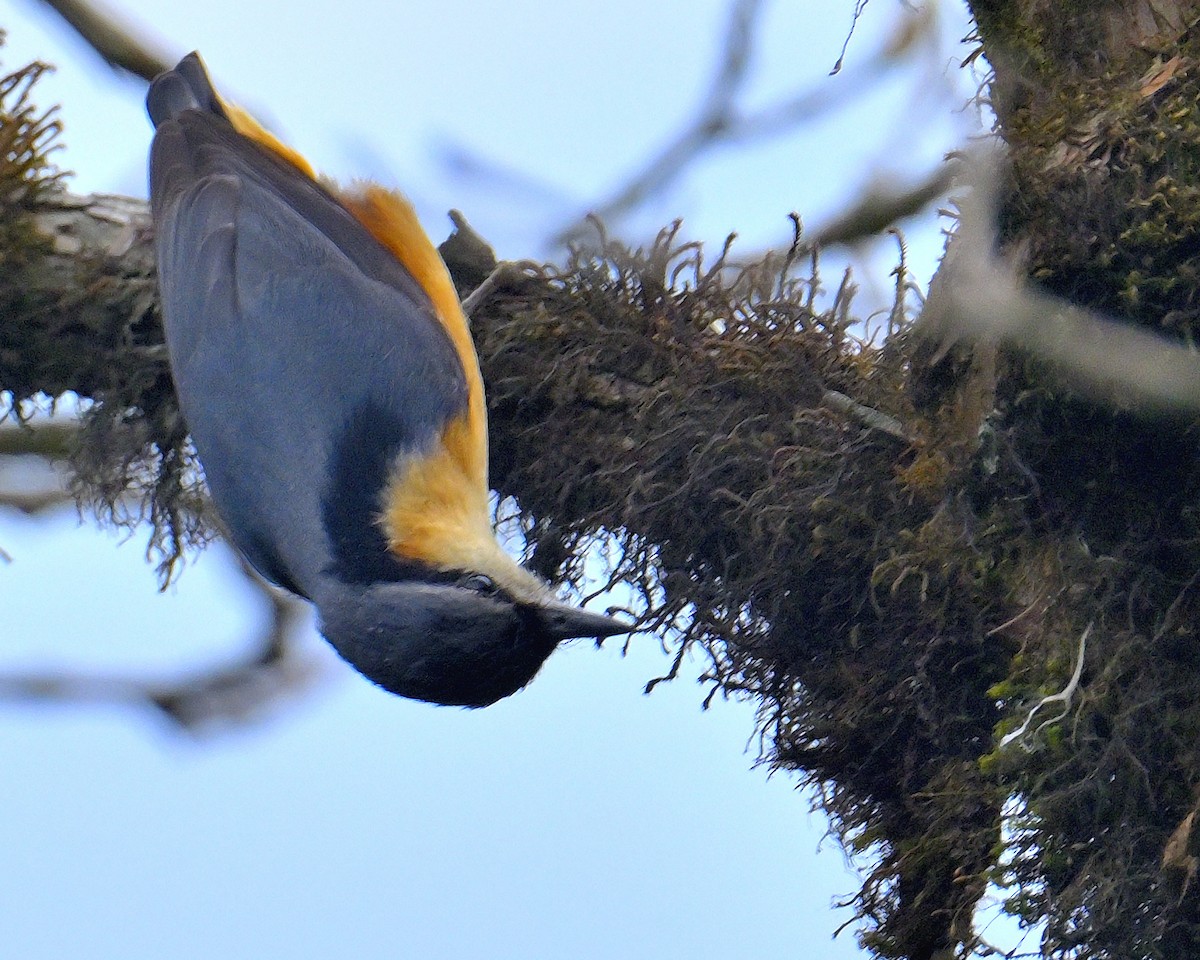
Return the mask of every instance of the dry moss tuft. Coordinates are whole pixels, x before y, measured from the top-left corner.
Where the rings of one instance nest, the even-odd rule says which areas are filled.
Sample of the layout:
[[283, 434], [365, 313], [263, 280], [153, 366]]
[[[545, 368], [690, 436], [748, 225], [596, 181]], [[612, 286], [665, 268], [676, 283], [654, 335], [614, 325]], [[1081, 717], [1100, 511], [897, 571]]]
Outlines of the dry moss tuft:
[[28, 280], [32, 264], [39, 263], [50, 247], [49, 240], [34, 231], [31, 212], [38, 201], [55, 188], [61, 176], [50, 161], [61, 129], [54, 109], [39, 111], [32, 102], [31, 92], [38, 79], [49, 70], [45, 64], [33, 63], [0, 79], [0, 307], [4, 321], [0, 343], [0, 400], [0, 412], [19, 412], [21, 402], [42, 390], [25, 363], [28, 353], [49, 354], [46, 344], [23, 337], [19, 317], [42, 307]]
[[27, 412], [72, 394], [83, 400], [83, 424], [71, 453], [77, 496], [109, 521], [131, 528], [148, 521], [151, 531], [150, 549], [165, 579], [188, 541], [201, 537], [201, 491], [183, 423], [178, 412], [165, 355], [146, 219], [134, 217], [128, 225], [129, 236], [119, 249], [108, 249], [75, 232], [81, 202], [62, 193], [61, 175], [50, 163], [61, 128], [54, 109], [38, 110], [31, 101], [34, 84], [49, 68], [32, 64], [0, 80], [0, 312], [0, 412], [22, 419]]

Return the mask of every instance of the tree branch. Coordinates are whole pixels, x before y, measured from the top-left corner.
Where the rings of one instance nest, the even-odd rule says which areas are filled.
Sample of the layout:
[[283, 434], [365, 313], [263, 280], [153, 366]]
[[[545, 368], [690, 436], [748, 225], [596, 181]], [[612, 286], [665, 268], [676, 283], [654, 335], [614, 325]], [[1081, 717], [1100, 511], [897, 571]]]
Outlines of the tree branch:
[[112, 14], [104, 13], [86, 0], [41, 0], [44, 4], [64, 21], [111, 67], [147, 81], [172, 67], [174, 61], [162, 52], [153, 48], [149, 42], [136, 36], [132, 29], [122, 24]]

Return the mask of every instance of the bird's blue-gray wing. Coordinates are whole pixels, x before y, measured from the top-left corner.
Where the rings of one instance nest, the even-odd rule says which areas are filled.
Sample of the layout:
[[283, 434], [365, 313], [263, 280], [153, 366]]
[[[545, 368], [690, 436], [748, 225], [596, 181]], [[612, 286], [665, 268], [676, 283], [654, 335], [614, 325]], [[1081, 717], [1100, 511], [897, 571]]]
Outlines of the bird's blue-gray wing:
[[404, 577], [404, 571], [387, 551], [376, 517], [387, 476], [397, 459], [435, 444], [446, 422], [467, 408], [467, 387], [462, 367], [424, 292], [403, 267], [327, 192], [292, 166], [238, 135], [221, 115], [199, 109], [184, 109], [160, 120], [151, 155], [151, 188], [167, 343], [179, 397], [217, 509], [237, 545], [266, 577], [307, 596], [322, 575], [363, 582]]

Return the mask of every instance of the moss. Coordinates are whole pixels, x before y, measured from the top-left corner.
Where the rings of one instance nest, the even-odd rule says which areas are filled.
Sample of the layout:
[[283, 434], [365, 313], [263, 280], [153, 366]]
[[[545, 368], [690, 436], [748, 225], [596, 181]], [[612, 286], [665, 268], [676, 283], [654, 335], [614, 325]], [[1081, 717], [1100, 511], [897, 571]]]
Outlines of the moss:
[[[1081, 679], [1068, 705], [1044, 707], [1020, 741], [981, 756], [979, 767], [1022, 805], [996, 877], [1009, 887], [1009, 909], [1029, 923], [1048, 923], [1042, 948], [1049, 957], [1192, 957], [1200, 940], [1195, 902], [1177, 897], [1159, 878], [1164, 845], [1200, 790], [1194, 691], [1200, 684], [1195, 573], [1200, 567], [1200, 530], [1195, 519], [1200, 480], [1196, 427], [1175, 417], [1155, 418], [1101, 407], [1070, 394], [1050, 371], [1026, 357], [1002, 356], [994, 424], [1003, 460], [1032, 482], [1029, 501], [1013, 501], [1011, 486], [992, 487], [991, 503], [1025, 534], [1014, 541], [1016, 564], [1005, 573], [1012, 598], [1030, 611], [1003, 632], [1018, 646], [1005, 678], [988, 691], [1006, 710], [996, 737], [1017, 731], [1035, 703], [1066, 688], [1089, 630]], [[1200, 38], [1187, 31], [1156, 49], [1153, 43], [1130, 44], [1107, 59], [1098, 43], [1094, 57], [1064, 56], [1060, 45], [1076, 43], [1071, 30], [1034, 40], [1048, 52], [1052, 73], [1025, 72], [1044, 81], [1033, 96], [1004, 102], [1003, 134], [1014, 149], [999, 222], [1002, 246], [1019, 252], [1031, 277], [1056, 295], [1191, 344], [1197, 340], [1200, 261]], [[1091, 18], [1100, 24], [1118, 5], [1107, 5]], [[1027, 4], [996, 4], [1011, 12]]]
[[154, 268], [150, 255], [58, 254], [50, 235], [35, 227], [34, 218], [56, 202], [64, 177], [51, 163], [61, 131], [56, 110], [34, 106], [35, 83], [49, 68], [35, 62], [0, 79], [0, 400], [0, 413], [22, 418], [32, 402], [40, 406], [72, 393], [84, 401], [82, 424], [70, 451], [76, 495], [108, 521], [131, 528], [148, 524], [151, 548], [165, 580], [187, 543], [205, 538], [202, 490], [167, 368], [158, 309]]
[[42, 346], [23, 337], [19, 318], [42, 307], [30, 277], [30, 265], [39, 261], [49, 249], [49, 241], [34, 230], [31, 215], [39, 199], [55, 188], [61, 177], [51, 160], [61, 128], [54, 109], [41, 111], [32, 102], [33, 87], [49, 68], [35, 62], [0, 79], [0, 315], [5, 319], [0, 327], [0, 392], [0, 399], [8, 401], [0, 410], [20, 413], [20, 402], [37, 394], [41, 386], [20, 374], [29, 349], [44, 351]]

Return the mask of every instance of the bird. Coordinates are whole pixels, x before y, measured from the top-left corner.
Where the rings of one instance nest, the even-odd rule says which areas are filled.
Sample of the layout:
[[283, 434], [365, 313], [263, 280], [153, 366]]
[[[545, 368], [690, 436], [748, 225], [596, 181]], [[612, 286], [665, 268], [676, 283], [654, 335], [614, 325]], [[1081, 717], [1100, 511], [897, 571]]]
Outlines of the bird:
[[470, 330], [449, 274], [407, 200], [398, 192], [370, 182], [343, 189], [317, 176], [307, 160], [217, 93], [200, 55], [192, 53], [152, 81], [145, 102], [155, 129], [149, 161], [150, 198], [164, 334], [175, 391], [217, 515], [228, 538], [264, 578], [314, 604], [321, 633], [341, 657], [372, 682], [399, 696], [446, 705], [484, 707], [525, 687], [563, 639], [630, 633], [628, 624], [557, 600], [551, 587], [504, 552], [491, 524], [484, 386]]

